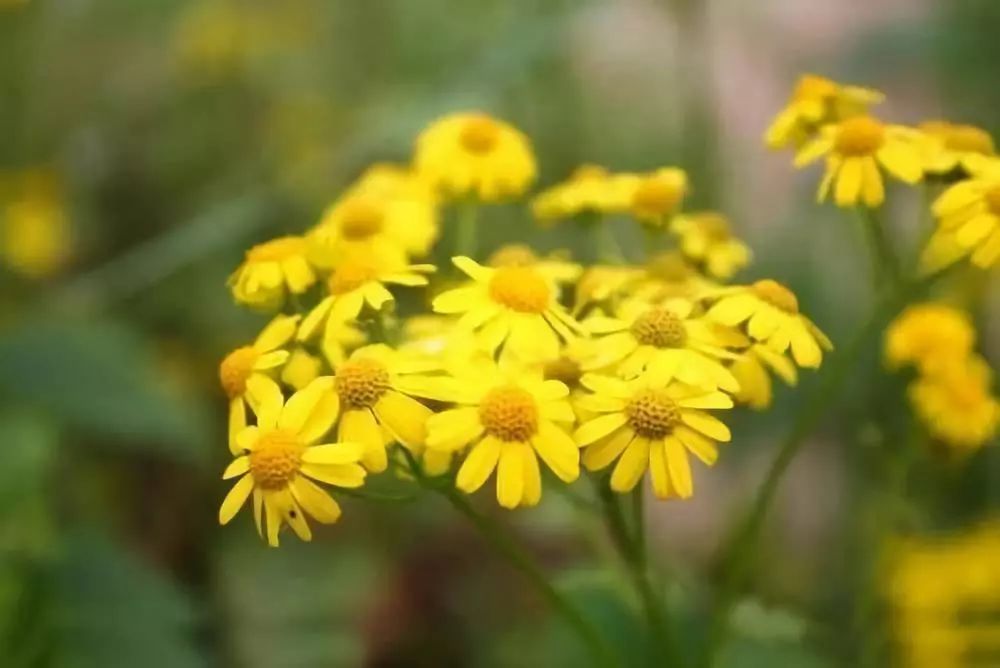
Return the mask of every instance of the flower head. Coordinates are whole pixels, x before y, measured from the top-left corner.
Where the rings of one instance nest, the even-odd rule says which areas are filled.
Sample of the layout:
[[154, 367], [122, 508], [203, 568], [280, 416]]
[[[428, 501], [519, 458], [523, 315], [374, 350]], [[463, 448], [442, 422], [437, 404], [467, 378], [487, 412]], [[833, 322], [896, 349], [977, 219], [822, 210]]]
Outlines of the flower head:
[[702, 212], [677, 216], [671, 223], [671, 231], [678, 236], [680, 248], [684, 255], [703, 266], [709, 275], [718, 279], [728, 279], [748, 264], [751, 258], [751, 253], [747, 245], [734, 236], [725, 217], [715, 212]]
[[678, 211], [689, 189], [688, 177], [684, 170], [674, 167], [664, 167], [629, 181], [630, 198], [629, 209], [633, 216], [641, 223], [654, 226], [662, 226]]
[[925, 136], [925, 172], [943, 176], [958, 172], [961, 177], [975, 172], [989, 159], [996, 155], [993, 139], [987, 132], [975, 126], [962, 124], [955, 124], [944, 121], [929, 121], [920, 124], [918, 128]]
[[665, 499], [674, 496], [688, 499], [693, 493], [693, 483], [688, 456], [689, 451], [710, 467], [718, 457], [717, 441], [728, 442], [731, 438], [729, 428], [705, 411], [709, 409], [725, 409], [733, 407], [732, 399], [720, 391], [693, 388], [681, 383], [662, 383], [647, 376], [627, 381], [588, 373], [581, 381], [592, 393], [579, 399], [580, 406], [599, 415], [577, 427], [574, 438], [579, 446], [586, 448], [583, 455], [584, 466], [590, 470], [604, 469], [617, 459], [610, 483], [613, 490], [620, 493], [631, 491], [649, 469], [655, 496]]
[[316, 282], [316, 275], [308, 259], [308, 247], [305, 239], [298, 236], [286, 236], [260, 244], [248, 250], [244, 261], [230, 277], [229, 282], [234, 298], [240, 303], [257, 309], [270, 310], [281, 308], [287, 293], [302, 294]]
[[537, 170], [534, 155], [529, 141], [521, 132], [512, 126], [482, 113], [459, 113], [446, 116], [435, 121], [418, 136], [414, 160], [417, 171], [450, 198], [473, 196], [482, 201], [490, 202], [518, 196], [524, 192], [535, 179]]
[[633, 189], [638, 177], [631, 174], [614, 174], [597, 165], [584, 164], [577, 168], [567, 181], [555, 185], [536, 196], [532, 202], [532, 211], [537, 219], [544, 222], [549, 222], [582, 214], [603, 214], [622, 213], [629, 210]]
[[1000, 426], [1000, 402], [991, 392], [993, 373], [982, 358], [973, 356], [918, 378], [909, 388], [909, 396], [915, 410], [933, 436], [952, 447], [967, 450], [978, 448], [993, 438]]
[[973, 264], [982, 268], [988, 268], [1000, 261], [1000, 161], [993, 161], [988, 168], [977, 175], [953, 185], [943, 192], [934, 203], [932, 209], [938, 220], [938, 229], [923, 256], [922, 263], [925, 269], [935, 269], [965, 256], [969, 257]]
[[344, 488], [356, 488], [364, 483], [366, 472], [358, 463], [362, 455], [362, 445], [354, 443], [332, 443], [316, 445], [330, 429], [335, 418], [331, 377], [321, 377], [290, 397], [285, 404], [280, 400], [257, 413], [258, 425], [246, 427], [237, 434], [237, 456], [224, 472], [223, 479], [239, 478], [222, 503], [219, 513], [220, 524], [227, 524], [252, 495], [254, 518], [259, 532], [271, 546], [278, 546], [280, 526], [287, 523], [302, 540], [310, 540], [312, 535], [305, 513], [322, 523], [334, 523], [341, 514], [339, 505], [312, 481], [317, 481]]
[[[69, 259], [72, 245], [70, 219], [67, 212], [61, 186], [55, 174], [45, 170], [28, 170], [11, 179], [11, 195], [0, 200], [0, 257], [5, 265], [14, 271], [29, 278], [36, 279], [47, 277], [59, 271]], [[0, 182], [0, 186], [8, 186], [6, 182]]]
[[785, 107], [776, 117], [766, 132], [765, 141], [770, 148], [779, 149], [791, 145], [797, 149], [814, 137], [822, 126], [866, 113], [869, 106], [881, 102], [884, 97], [880, 92], [865, 88], [840, 84], [825, 78], [813, 75], [804, 75], [799, 80]]
[[885, 357], [890, 366], [897, 367], [907, 364], [915, 364], [923, 373], [929, 373], [967, 357], [971, 352], [975, 339], [975, 330], [968, 313], [942, 303], [923, 303], [909, 306], [887, 328], [885, 340]]

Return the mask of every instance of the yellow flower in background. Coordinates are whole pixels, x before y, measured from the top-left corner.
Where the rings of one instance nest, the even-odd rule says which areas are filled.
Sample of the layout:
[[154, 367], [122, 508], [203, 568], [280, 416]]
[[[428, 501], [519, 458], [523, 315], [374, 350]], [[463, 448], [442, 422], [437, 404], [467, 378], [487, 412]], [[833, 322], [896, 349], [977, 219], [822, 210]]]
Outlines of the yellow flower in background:
[[803, 167], [822, 157], [826, 157], [825, 173], [818, 190], [818, 201], [825, 201], [832, 187], [836, 204], [844, 208], [861, 204], [870, 207], [880, 206], [884, 200], [883, 170], [905, 183], [912, 184], [921, 180], [923, 175], [922, 135], [914, 129], [885, 123], [871, 116], [859, 115], [822, 128], [818, 136], [802, 147], [795, 158], [795, 167]]
[[991, 391], [993, 372], [982, 358], [974, 356], [936, 370], [935, 373], [918, 378], [909, 388], [909, 396], [915, 410], [929, 431], [935, 438], [956, 449], [969, 450], [981, 447], [995, 436], [1000, 425], [1000, 403]]
[[749, 247], [733, 235], [728, 221], [723, 215], [715, 212], [701, 212], [677, 216], [671, 223], [670, 229], [678, 238], [681, 251], [690, 259], [704, 266], [707, 273], [714, 278], [728, 279], [750, 262], [751, 254]]
[[654, 494], [661, 499], [673, 497], [688, 498], [693, 495], [693, 482], [688, 455], [688, 451], [710, 467], [718, 458], [717, 442], [728, 442], [731, 437], [729, 428], [705, 410], [726, 409], [733, 407], [732, 399], [722, 392], [694, 388], [680, 383], [664, 384], [647, 376], [629, 381], [587, 373], [581, 382], [593, 392], [579, 399], [580, 406], [600, 415], [578, 426], [573, 437], [579, 446], [586, 448], [583, 455], [584, 467], [593, 471], [604, 469], [617, 459], [610, 481], [611, 488], [618, 493], [628, 493], [649, 470]]
[[684, 170], [674, 167], [665, 167], [648, 174], [643, 174], [628, 182], [630, 194], [629, 211], [641, 223], [653, 226], [664, 226], [672, 216], [678, 212], [689, 189], [688, 177]]
[[580, 456], [577, 446], [559, 424], [571, 425], [575, 417], [567, 398], [568, 388], [558, 381], [544, 380], [532, 373], [494, 367], [488, 371], [478, 369], [456, 377], [454, 402], [459, 406], [432, 416], [427, 423], [427, 449], [443, 452], [457, 452], [472, 444], [471, 449], [465, 454], [456, 479], [456, 488], [470, 494], [482, 487], [496, 469], [496, 493], [499, 505], [511, 509], [521, 506], [534, 506], [540, 501], [542, 490], [538, 458], [563, 482], [571, 482], [578, 477]]
[[634, 298], [652, 303], [677, 298], [698, 300], [706, 293], [718, 289], [719, 285], [706, 277], [684, 254], [677, 250], [668, 250], [654, 255], [646, 260], [642, 277], [631, 289], [631, 293]]
[[69, 258], [72, 245], [70, 220], [67, 214], [59, 182], [55, 175], [46, 170], [28, 170], [8, 179], [3, 179], [2, 191], [6, 191], [0, 205], [0, 255], [4, 264], [13, 271], [31, 279], [39, 279], [53, 275], [61, 269]]
[[957, 170], [967, 175], [976, 172], [986, 160], [996, 155], [993, 139], [986, 131], [972, 125], [956, 124], [945, 121], [927, 121], [919, 125], [918, 129], [926, 136], [925, 149], [925, 172], [944, 176]]
[[780, 149], [790, 145], [798, 149], [816, 134], [822, 126], [867, 113], [869, 106], [882, 102], [884, 94], [874, 90], [850, 85], [842, 85], [822, 77], [807, 74], [801, 77], [784, 109], [777, 115], [765, 134], [765, 142], [771, 149]]
[[483, 113], [472, 112], [451, 114], [435, 121], [420, 134], [417, 140], [414, 161], [417, 171], [448, 197], [455, 198], [470, 196], [484, 202], [493, 202], [522, 195], [535, 179], [537, 171], [533, 150], [527, 137], [514, 127]]
[[823, 350], [832, 350], [832, 343], [813, 322], [800, 312], [797, 298], [788, 288], [773, 280], [764, 279], [750, 285], [720, 289], [717, 294], [717, 300], [707, 312], [707, 317], [726, 326], [735, 327], [745, 323], [747, 332], [752, 339], [766, 343], [774, 351], [782, 353], [790, 349], [794, 360], [800, 367], [817, 368], [822, 362]]
[[582, 363], [585, 370], [611, 369], [623, 378], [633, 378], [644, 372], [664, 383], [676, 379], [693, 386], [710, 390], [721, 389], [734, 393], [740, 388], [734, 376], [720, 360], [734, 357], [724, 348], [726, 341], [714, 324], [696, 316], [692, 302], [676, 298], [661, 305], [650, 305], [640, 302], [632, 302], [623, 307], [618, 318], [595, 316], [582, 323], [596, 338], [584, 344], [591, 350]]
[[967, 357], [971, 352], [977, 335], [970, 317], [966, 312], [946, 304], [929, 302], [908, 306], [887, 328], [885, 339], [885, 356], [890, 367], [897, 368], [906, 364], [913, 364], [925, 373], [930, 373]]
[[257, 426], [246, 427], [237, 434], [237, 456], [222, 475], [224, 479], [240, 477], [221, 504], [218, 521], [223, 525], [229, 522], [252, 495], [254, 517], [258, 532], [273, 547], [279, 546], [279, 530], [286, 522], [302, 540], [309, 541], [312, 535], [305, 513], [322, 523], [334, 523], [341, 514], [340, 506], [313, 480], [344, 488], [355, 488], [363, 485], [367, 472], [357, 463], [362, 455], [362, 445], [355, 443], [332, 443], [316, 445], [330, 429], [336, 417], [335, 406], [331, 403], [333, 379], [322, 376], [284, 402], [269, 406], [259, 412]]
[[458, 371], [474, 364], [483, 364], [490, 365], [494, 364], [492, 355], [480, 348], [473, 332], [456, 326], [457, 317], [434, 315], [418, 315], [405, 319], [403, 326], [403, 341], [399, 347], [399, 351], [438, 360], [442, 368], [451, 371]]
[[[1000, 258], [1000, 161], [993, 161], [983, 172], [971, 178], [952, 185], [939, 196], [931, 208], [938, 221], [938, 234], [943, 235], [953, 253], [943, 261], [954, 260], [967, 255], [975, 266], [986, 268], [993, 266]], [[925, 268], [933, 268], [942, 264], [938, 259], [941, 254], [929, 254], [926, 250], [922, 262]]]
[[531, 203], [533, 214], [539, 221], [550, 222], [583, 214], [604, 214], [623, 213], [629, 210], [634, 186], [639, 177], [632, 174], [614, 174], [599, 165], [586, 164], [578, 167], [566, 181], [555, 185], [536, 196]]
[[431, 182], [409, 166], [391, 163], [376, 163], [365, 170], [353, 186], [353, 190], [392, 199], [423, 201], [432, 204], [438, 204], [438, 194]]
[[531, 247], [524, 244], [507, 244], [494, 251], [487, 260], [487, 265], [494, 268], [511, 266], [532, 267], [551, 281], [558, 283], [570, 283], [576, 281], [584, 270], [582, 266], [563, 258], [557, 253], [544, 257], [538, 256]]
[[771, 406], [773, 399], [773, 385], [770, 372], [779, 377], [789, 386], [796, 386], [798, 375], [795, 365], [785, 354], [776, 352], [762, 344], [754, 344], [739, 354], [739, 356], [729, 368], [739, 383], [739, 390], [734, 396], [737, 402], [756, 410], [762, 410]]
[[432, 303], [434, 311], [444, 314], [462, 314], [456, 326], [478, 333], [478, 341], [485, 350], [495, 351], [503, 344], [504, 350], [527, 362], [552, 359], [559, 355], [560, 340], [567, 341], [574, 339], [580, 326], [558, 303], [558, 292], [555, 283], [534, 267], [522, 266], [484, 267], [468, 257], [453, 257], [454, 264], [473, 280], [474, 284], [449, 290], [437, 296]]
[[644, 276], [645, 272], [641, 268], [625, 265], [592, 265], [585, 268], [576, 285], [574, 301], [574, 315], [579, 315], [589, 306], [612, 302], [623, 295], [640, 279]]
[[246, 252], [245, 260], [229, 278], [229, 284], [236, 302], [261, 310], [273, 310], [281, 307], [288, 293], [302, 294], [316, 282], [317, 276], [308, 259], [308, 248], [305, 238], [298, 236], [285, 236], [255, 246]]
[[320, 376], [323, 370], [323, 362], [321, 358], [311, 354], [302, 348], [296, 348], [291, 353], [281, 372], [280, 377], [281, 382], [295, 390], [303, 389]]
[[237, 453], [236, 437], [246, 426], [246, 403], [250, 404], [256, 415], [273, 408], [275, 404], [280, 405], [283, 399], [280, 388], [268, 372], [275, 371], [288, 361], [290, 353], [284, 349], [294, 336], [300, 316], [290, 316], [278, 315], [261, 332], [253, 344], [241, 347], [229, 353], [220, 363], [219, 374], [220, 383], [229, 400], [229, 441], [231, 451]]

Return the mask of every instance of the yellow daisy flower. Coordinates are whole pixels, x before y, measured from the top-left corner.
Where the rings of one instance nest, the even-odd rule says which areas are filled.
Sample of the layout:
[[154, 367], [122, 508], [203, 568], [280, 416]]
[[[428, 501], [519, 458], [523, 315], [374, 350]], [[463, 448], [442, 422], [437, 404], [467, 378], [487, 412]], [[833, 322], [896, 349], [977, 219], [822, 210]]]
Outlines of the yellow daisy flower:
[[306, 240], [298, 236], [286, 236], [263, 243], [248, 250], [243, 264], [231, 275], [229, 282], [234, 298], [240, 303], [257, 309], [270, 310], [279, 308], [284, 302], [287, 293], [300, 294], [309, 289], [318, 279], [307, 257], [308, 253]]
[[771, 406], [773, 398], [773, 385], [769, 371], [782, 379], [788, 386], [797, 385], [797, 370], [791, 360], [784, 354], [775, 352], [765, 345], [753, 344], [739, 355], [730, 368], [739, 383], [740, 389], [734, 396], [736, 401], [755, 410], [762, 410]]
[[487, 265], [491, 267], [521, 266], [532, 267], [541, 273], [547, 278], [557, 283], [568, 283], [576, 281], [584, 270], [582, 266], [564, 259], [555, 253], [547, 257], [539, 257], [530, 246], [523, 244], [507, 244], [494, 251], [487, 260]]
[[332, 443], [316, 445], [330, 429], [335, 418], [335, 409], [330, 399], [333, 379], [321, 376], [304, 389], [292, 395], [286, 403], [279, 402], [258, 413], [258, 424], [243, 429], [237, 436], [237, 456], [224, 472], [223, 479], [240, 477], [220, 505], [219, 518], [221, 524], [227, 524], [252, 495], [254, 517], [258, 532], [273, 547], [279, 546], [279, 530], [286, 522], [302, 540], [309, 541], [312, 535], [305, 513], [322, 523], [334, 523], [341, 514], [340, 506], [312, 481], [317, 481], [344, 488], [357, 488], [364, 483], [366, 471], [357, 463], [362, 455], [362, 445], [354, 443]]
[[688, 498], [693, 495], [693, 483], [688, 455], [689, 451], [707, 465], [713, 466], [718, 456], [717, 442], [728, 442], [731, 437], [729, 429], [705, 409], [730, 409], [734, 404], [727, 395], [717, 391], [701, 390], [679, 383], [662, 384], [647, 376], [629, 381], [587, 373], [581, 382], [593, 392], [579, 400], [580, 405], [600, 415], [576, 428], [574, 439], [584, 449], [583, 464], [590, 471], [602, 470], [618, 459], [610, 480], [611, 489], [620, 493], [630, 492], [649, 469], [654, 494], [661, 499], [673, 497]]
[[795, 157], [795, 167], [803, 167], [826, 155], [826, 170], [818, 190], [818, 201], [825, 201], [832, 186], [836, 205], [846, 207], [863, 204], [869, 207], [878, 207], [884, 200], [884, 186], [880, 167], [901, 181], [911, 184], [920, 181], [923, 175], [922, 140], [920, 133], [912, 128], [886, 124], [870, 116], [860, 115], [823, 128], [817, 137], [805, 145]]
[[454, 400], [460, 407], [433, 415], [427, 422], [427, 449], [444, 452], [456, 452], [473, 443], [465, 457], [456, 477], [456, 488], [470, 494], [478, 490], [497, 471], [497, 499], [501, 506], [511, 509], [521, 506], [534, 506], [540, 501], [542, 490], [538, 458], [562, 481], [571, 482], [578, 477], [580, 455], [577, 446], [559, 424], [572, 424], [574, 415], [567, 398], [568, 388], [558, 381], [546, 381], [533, 374], [494, 367], [489, 372], [471, 373], [457, 377]]
[[765, 142], [769, 148], [778, 149], [791, 145], [798, 148], [815, 135], [822, 126], [866, 113], [869, 106], [881, 102], [884, 98], [883, 94], [874, 90], [856, 86], [842, 85], [828, 79], [814, 75], [804, 75], [799, 80], [785, 108], [777, 115], [765, 134]]
[[550, 222], [583, 214], [602, 214], [623, 213], [629, 210], [634, 186], [639, 177], [632, 174], [613, 174], [601, 166], [586, 164], [577, 168], [567, 181], [558, 184], [542, 192], [534, 198], [531, 205], [534, 216], [541, 222]]
[[688, 177], [684, 170], [674, 167], [665, 167], [628, 181], [629, 189], [629, 211], [641, 223], [654, 226], [662, 226], [678, 211], [689, 189]]
[[456, 198], [470, 195], [485, 203], [520, 196], [535, 180], [537, 169], [530, 141], [517, 128], [484, 114], [472, 112], [448, 115], [434, 122], [420, 134], [417, 140], [414, 162], [418, 172], [449, 197]]
[[650, 305], [637, 301], [624, 305], [618, 318], [595, 316], [582, 323], [590, 332], [598, 337], [588, 342], [590, 353], [584, 360], [583, 367], [587, 370], [613, 368], [617, 374], [625, 378], [633, 378], [646, 371], [661, 379], [665, 383], [675, 379], [697, 387], [713, 390], [720, 388], [730, 392], [738, 391], [739, 385], [736, 379], [720, 360], [735, 357], [724, 348], [726, 341], [713, 323], [695, 315], [692, 302], [681, 299], [672, 299], [661, 305]]
[[671, 223], [671, 230], [679, 239], [680, 249], [687, 257], [703, 266], [709, 275], [719, 279], [728, 279], [750, 262], [751, 254], [749, 247], [733, 235], [728, 222], [724, 216], [715, 212], [702, 212], [677, 216]]
[[332, 336], [330, 329], [342, 327], [345, 322], [357, 319], [366, 304], [377, 313], [385, 304], [394, 302], [393, 294], [386, 288], [386, 284], [409, 286], [414, 287], [427, 285], [426, 273], [435, 271], [434, 265], [399, 265], [382, 261], [372, 257], [350, 256], [342, 261], [328, 277], [327, 284], [329, 295], [320, 301], [304, 318], [298, 336], [299, 340], [307, 340], [313, 337], [322, 325], [326, 325], [325, 341]]
[[897, 368], [906, 364], [914, 364], [925, 374], [967, 357], [971, 353], [976, 337], [975, 330], [969, 315], [961, 310], [942, 303], [922, 303], [910, 306], [897, 316], [887, 329], [885, 339], [885, 357], [891, 367]]
[[560, 340], [572, 340], [580, 326], [558, 303], [558, 292], [555, 283], [534, 267], [522, 266], [484, 267], [468, 257], [460, 256], [452, 259], [456, 266], [474, 280], [473, 284], [444, 292], [433, 300], [433, 311], [445, 314], [462, 314], [457, 327], [478, 332], [478, 340], [485, 350], [494, 351], [504, 344], [504, 352], [509, 352], [524, 361], [550, 360], [558, 355]]
[[938, 220], [939, 232], [953, 242], [958, 255], [969, 255], [973, 264], [982, 268], [990, 268], [1000, 259], [1000, 160], [991, 164], [990, 168], [978, 175], [953, 185], [943, 192], [934, 203], [932, 209]]
[[644, 276], [644, 271], [640, 268], [630, 266], [610, 265], [591, 265], [584, 270], [576, 284], [573, 312], [577, 316], [590, 306], [613, 302]]
[[972, 125], [956, 124], [945, 121], [929, 121], [919, 124], [918, 129], [927, 137], [925, 155], [925, 171], [937, 175], [946, 175], [958, 170], [967, 175], [975, 172], [983, 165], [984, 161], [996, 155], [993, 139], [986, 131]]
[[1000, 425], [1000, 402], [991, 392], [993, 372], [981, 357], [972, 357], [917, 379], [909, 389], [909, 396], [914, 409], [934, 437], [955, 448], [969, 450], [977, 448], [994, 438]]
[[822, 363], [822, 350], [832, 350], [832, 343], [809, 318], [800, 313], [798, 300], [788, 288], [773, 280], [764, 279], [750, 285], [723, 289], [718, 292], [719, 297], [707, 312], [708, 318], [727, 326], [734, 328], [746, 322], [747, 332], [752, 339], [766, 343], [773, 350], [782, 353], [790, 349], [794, 360], [801, 367], [816, 368]]
[[220, 383], [229, 400], [229, 425], [230, 447], [236, 453], [235, 437], [246, 427], [246, 403], [250, 404], [257, 415], [262, 408], [265, 410], [282, 401], [281, 389], [268, 373], [282, 366], [288, 361], [290, 353], [284, 348], [294, 336], [300, 316], [290, 316], [278, 315], [261, 332], [253, 344], [241, 347], [229, 353], [221, 362], [219, 368]]

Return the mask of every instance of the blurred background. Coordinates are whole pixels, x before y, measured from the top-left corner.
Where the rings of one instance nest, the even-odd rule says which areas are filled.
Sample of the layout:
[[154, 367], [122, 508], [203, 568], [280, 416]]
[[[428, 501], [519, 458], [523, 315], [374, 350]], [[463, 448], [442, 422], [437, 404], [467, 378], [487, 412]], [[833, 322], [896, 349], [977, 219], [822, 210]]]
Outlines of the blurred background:
[[[233, 304], [224, 282], [250, 244], [314, 225], [324, 207], [372, 161], [408, 161], [414, 136], [426, 123], [448, 111], [477, 108], [513, 122], [533, 138], [544, 186], [586, 161], [626, 171], [677, 163], [692, 174], [694, 205], [725, 211], [757, 255], [746, 277], [773, 276], [793, 286], [807, 310], [836, 342], [845, 340], [870, 302], [862, 242], [836, 209], [814, 205], [815, 172], [795, 173], [786, 154], [766, 153], [760, 136], [801, 72], [812, 72], [886, 91], [882, 114], [905, 124], [942, 117], [1000, 132], [1000, 4], [993, 0], [549, 0], [543, 3], [441, 0], [0, 0], [0, 572], [0, 665], [73, 667], [578, 666], [587, 658], [537, 597], [437, 498], [403, 505], [344, 499], [344, 519], [306, 546], [289, 539], [278, 551], [259, 543], [247, 512], [223, 529], [215, 524], [224, 484], [226, 404], [215, 375], [222, 354], [252, 338], [264, 319]], [[735, 631], [719, 659], [722, 666], [1000, 665], [1000, 539], [991, 519], [1000, 505], [1000, 458], [989, 447], [962, 461], [927, 450], [902, 495], [885, 496], [896, 475], [886, 454], [907, 426], [901, 382], [879, 373], [877, 340], [869, 358], [789, 474], [768, 525], [750, 596], [736, 610]], [[670, 601], [692, 644], [702, 632], [717, 548], [735, 512], [744, 508], [805, 390], [780, 390], [772, 412], [736, 416], [733, 441], [714, 470], [697, 469], [694, 500], [649, 505], [653, 562], [671, 577]], [[608, 571], [606, 539], [562, 497], [548, 493], [541, 508], [503, 515], [558, 582], [639, 666], [646, 661], [633, 606]], [[545, 249], [574, 245], [565, 227], [535, 232], [523, 206], [500, 207], [487, 217], [489, 242], [530, 241]], [[912, 253], [922, 202], [901, 191], [893, 202], [896, 238]], [[898, 609], [934, 582], [949, 613], [915, 622]], [[976, 313], [986, 354], [996, 363], [1000, 339], [995, 306]], [[887, 556], [903, 543], [911, 548], [905, 564]]]

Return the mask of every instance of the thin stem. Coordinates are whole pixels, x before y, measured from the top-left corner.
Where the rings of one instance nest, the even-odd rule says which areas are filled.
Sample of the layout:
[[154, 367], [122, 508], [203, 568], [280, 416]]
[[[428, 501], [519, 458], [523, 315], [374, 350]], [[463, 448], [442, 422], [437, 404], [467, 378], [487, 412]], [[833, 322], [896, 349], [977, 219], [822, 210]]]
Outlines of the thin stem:
[[857, 210], [870, 250], [872, 267], [872, 277], [876, 289], [884, 287], [887, 282], [891, 286], [898, 285], [902, 279], [902, 270], [900, 262], [885, 232], [884, 227], [875, 210], [861, 205]]
[[478, 202], [474, 199], [470, 199], [459, 205], [456, 225], [455, 246], [455, 255], [473, 257], [477, 250]]
[[612, 228], [607, 219], [602, 216], [596, 215], [585, 220], [583, 224], [588, 230], [593, 247], [593, 256], [597, 262], [615, 265], [623, 264], [625, 260], [623, 253]]

